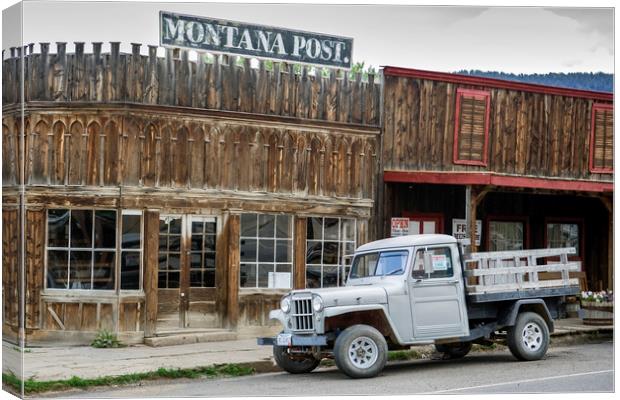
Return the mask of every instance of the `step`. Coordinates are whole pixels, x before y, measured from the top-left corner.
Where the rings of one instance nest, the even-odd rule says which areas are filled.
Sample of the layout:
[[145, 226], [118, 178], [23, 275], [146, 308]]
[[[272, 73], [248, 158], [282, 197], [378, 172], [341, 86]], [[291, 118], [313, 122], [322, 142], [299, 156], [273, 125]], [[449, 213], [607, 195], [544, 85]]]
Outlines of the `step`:
[[184, 330], [178, 330], [174, 331], [169, 331], [157, 332], [157, 336], [144, 339], [144, 343], [149, 346], [156, 347], [170, 346], [188, 344], [223, 341], [237, 340], [238, 336], [236, 332], [225, 330], [194, 330], [190, 331]]

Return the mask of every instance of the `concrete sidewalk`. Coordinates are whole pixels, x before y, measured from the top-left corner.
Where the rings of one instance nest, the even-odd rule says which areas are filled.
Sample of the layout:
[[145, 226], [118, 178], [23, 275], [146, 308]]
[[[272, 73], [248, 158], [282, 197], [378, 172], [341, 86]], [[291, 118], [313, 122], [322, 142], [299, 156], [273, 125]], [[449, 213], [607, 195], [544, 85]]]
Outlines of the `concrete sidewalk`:
[[[153, 347], [138, 345], [115, 349], [99, 349], [86, 346], [74, 347], [61, 347], [29, 348], [24, 353], [24, 375], [26, 379], [32, 378], [38, 380], [55, 380], [66, 379], [76, 376], [83, 378], [91, 378], [132, 373], [153, 371], [159, 368], [188, 368], [227, 363], [249, 363], [263, 370], [272, 367], [271, 346], [258, 346], [255, 339], [240, 340], [189, 344], [165, 347]], [[555, 333], [551, 336], [558, 336], [597, 332], [604, 333], [613, 332], [613, 326], [585, 326], [579, 318], [555, 320]], [[9, 343], [3, 342], [3, 372], [11, 370], [17, 376], [22, 376], [19, 372], [19, 349]]]

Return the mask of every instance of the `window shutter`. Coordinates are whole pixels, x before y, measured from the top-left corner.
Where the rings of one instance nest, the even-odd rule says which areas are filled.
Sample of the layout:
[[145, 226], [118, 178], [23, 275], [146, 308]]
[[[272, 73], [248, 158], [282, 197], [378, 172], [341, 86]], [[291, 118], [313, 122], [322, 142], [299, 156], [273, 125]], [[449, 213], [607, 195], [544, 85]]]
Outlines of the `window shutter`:
[[457, 103], [455, 127], [454, 160], [454, 164], [459, 164], [487, 166], [487, 152], [490, 99], [490, 93], [482, 91], [473, 90], [459, 89], [457, 92]]
[[592, 130], [590, 150], [590, 171], [596, 173], [609, 173], [613, 171], [613, 109], [611, 105], [605, 104], [594, 104], [592, 110]]

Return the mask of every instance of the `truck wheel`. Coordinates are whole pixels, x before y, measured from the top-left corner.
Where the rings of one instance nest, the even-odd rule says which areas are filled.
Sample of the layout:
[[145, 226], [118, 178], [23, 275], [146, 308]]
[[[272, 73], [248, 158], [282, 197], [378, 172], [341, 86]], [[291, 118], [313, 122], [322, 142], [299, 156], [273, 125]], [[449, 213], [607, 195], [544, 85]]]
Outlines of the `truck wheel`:
[[436, 344], [435, 347], [437, 351], [444, 354], [445, 358], [450, 359], [459, 359], [465, 357], [470, 351], [472, 347], [472, 342], [462, 342], [460, 343], [440, 344]]
[[279, 346], [273, 346], [273, 352], [274, 358], [278, 366], [284, 370], [292, 374], [297, 374], [308, 373], [314, 370], [319, 364], [321, 362], [312, 356], [301, 356], [292, 357], [287, 351], [287, 347]]
[[342, 332], [337, 338], [334, 347], [334, 352], [335, 362], [339, 370], [352, 378], [369, 378], [378, 375], [383, 369], [387, 361], [387, 356], [388, 350], [387, 343], [383, 335], [376, 329], [370, 326], [364, 325], [353, 325]]
[[524, 361], [528, 361], [539, 360], [545, 355], [548, 348], [550, 338], [548, 326], [545, 321], [539, 314], [532, 312], [524, 312], [519, 314], [516, 320], [515, 325], [508, 329], [507, 336], [507, 343], [512, 354], [518, 359]]

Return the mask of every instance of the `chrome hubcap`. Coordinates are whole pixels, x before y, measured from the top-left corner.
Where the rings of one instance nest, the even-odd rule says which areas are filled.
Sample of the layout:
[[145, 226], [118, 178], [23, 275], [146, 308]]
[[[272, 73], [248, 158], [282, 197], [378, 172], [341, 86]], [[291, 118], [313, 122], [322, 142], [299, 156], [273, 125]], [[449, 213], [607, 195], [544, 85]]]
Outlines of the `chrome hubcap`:
[[348, 351], [349, 360], [355, 367], [363, 369], [370, 368], [377, 361], [378, 355], [378, 348], [376, 343], [371, 339], [367, 337], [358, 337], [350, 345]]
[[543, 340], [543, 332], [540, 326], [533, 322], [528, 322], [525, 326], [522, 332], [522, 343], [528, 350], [532, 351], [536, 351], [542, 346]]

